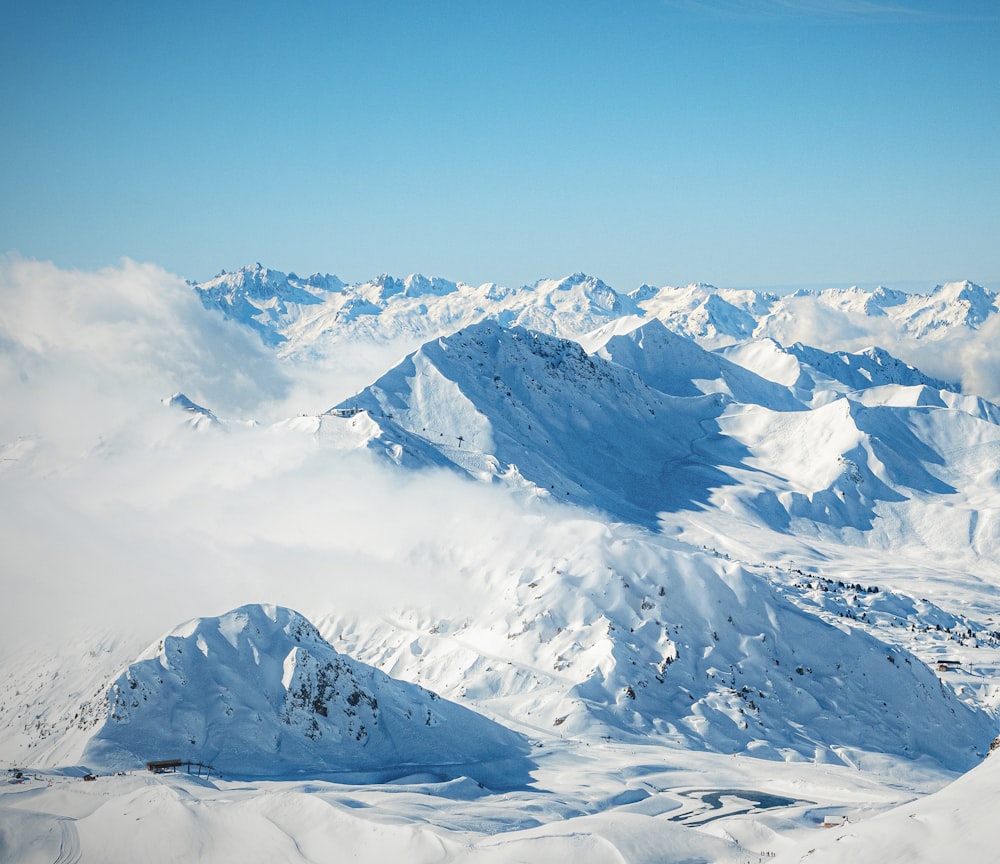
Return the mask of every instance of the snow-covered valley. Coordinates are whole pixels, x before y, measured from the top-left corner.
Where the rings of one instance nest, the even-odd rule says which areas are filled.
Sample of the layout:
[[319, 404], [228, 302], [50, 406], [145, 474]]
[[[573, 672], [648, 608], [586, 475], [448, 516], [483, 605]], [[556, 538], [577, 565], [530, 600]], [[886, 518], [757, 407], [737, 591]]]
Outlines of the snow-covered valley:
[[[584, 274], [513, 289], [412, 276], [348, 286], [334, 276], [299, 277], [255, 266], [195, 286], [142, 264], [87, 275], [11, 259], [0, 269], [10, 314], [0, 324], [0, 500], [8, 619], [0, 646], [0, 838], [4, 862], [149, 860], [418, 861], [848, 861], [989, 860], [988, 806], [1000, 780], [990, 749], [1000, 732], [1000, 432], [996, 295], [971, 283], [946, 284], [923, 296], [854, 289], [784, 296], [703, 287], [642, 287], [626, 295]], [[149, 760], [181, 761], [179, 773], [148, 773]]]

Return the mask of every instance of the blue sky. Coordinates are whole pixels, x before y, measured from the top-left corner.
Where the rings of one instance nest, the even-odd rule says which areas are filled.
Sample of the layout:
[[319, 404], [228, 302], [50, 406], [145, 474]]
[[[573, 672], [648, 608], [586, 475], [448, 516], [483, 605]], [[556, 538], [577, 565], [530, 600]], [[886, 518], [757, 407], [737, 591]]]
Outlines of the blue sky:
[[584, 270], [625, 291], [642, 284], [796, 285], [1000, 280], [1000, 7], [997, 3], [840, 0], [637, 0], [629, 3], [466, 0], [267, 3], [41, 0], [4, 6], [0, 22], [0, 250], [89, 269], [132, 257], [199, 280], [253, 261], [297, 273], [332, 272], [353, 283], [387, 271], [513, 285]]

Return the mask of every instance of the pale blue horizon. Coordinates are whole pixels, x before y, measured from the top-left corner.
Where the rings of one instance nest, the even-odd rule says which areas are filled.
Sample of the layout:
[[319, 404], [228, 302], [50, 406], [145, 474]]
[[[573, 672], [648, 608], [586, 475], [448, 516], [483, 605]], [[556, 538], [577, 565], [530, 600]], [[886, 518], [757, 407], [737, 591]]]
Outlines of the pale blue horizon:
[[721, 286], [926, 285], [966, 278], [987, 285], [1000, 283], [1000, 161], [996, 156], [1000, 117], [1000, 12], [993, 3], [904, 2], [761, 0], [540, 3], [301, 3], [279, 10], [271, 5], [42, 2], [6, 9], [0, 39], [4, 123], [0, 129], [0, 250], [84, 269], [114, 264], [122, 257], [153, 262], [196, 281], [256, 260], [288, 272], [331, 272], [352, 283], [384, 272], [419, 272], [465, 282], [516, 285], [584, 270], [622, 291], [649, 284], [708, 282]]

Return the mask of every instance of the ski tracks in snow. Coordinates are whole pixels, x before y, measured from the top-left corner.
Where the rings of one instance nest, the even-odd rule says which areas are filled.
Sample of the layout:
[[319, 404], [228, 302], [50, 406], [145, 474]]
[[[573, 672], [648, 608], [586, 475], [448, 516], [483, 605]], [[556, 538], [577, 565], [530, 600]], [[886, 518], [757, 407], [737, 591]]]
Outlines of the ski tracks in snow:
[[65, 817], [59, 817], [57, 821], [60, 829], [60, 844], [59, 853], [53, 864], [78, 864], [82, 856], [79, 834], [73, 819]]

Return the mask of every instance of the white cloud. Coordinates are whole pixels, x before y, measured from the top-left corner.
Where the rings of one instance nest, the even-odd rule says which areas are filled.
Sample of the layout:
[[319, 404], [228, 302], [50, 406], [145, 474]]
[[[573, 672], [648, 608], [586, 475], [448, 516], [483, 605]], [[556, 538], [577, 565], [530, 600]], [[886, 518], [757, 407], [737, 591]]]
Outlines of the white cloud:
[[397, 472], [366, 454], [325, 449], [307, 432], [256, 428], [204, 434], [182, 426], [155, 443], [96, 450], [54, 473], [45, 464], [16, 466], [0, 473], [0, 545], [6, 550], [1, 590], [16, 614], [0, 638], [0, 651], [12, 640], [86, 627], [141, 632], [149, 639], [186, 618], [217, 613], [248, 602], [276, 602], [308, 613], [377, 612], [413, 605], [435, 609], [440, 616], [460, 615], [468, 589], [465, 574], [484, 565], [531, 556], [553, 524], [539, 512], [558, 514], [556, 507], [527, 508], [503, 488], [483, 485], [446, 471]]
[[884, 348], [899, 359], [916, 367], [926, 374], [945, 381], [960, 383], [964, 392], [981, 396], [992, 401], [1000, 401], [1000, 354], [996, 349], [1000, 335], [1000, 317], [992, 316], [978, 331], [960, 327], [942, 338], [920, 340], [901, 334], [889, 317], [873, 317], [832, 308], [817, 297], [801, 297], [780, 316], [769, 318], [759, 330], [757, 336], [769, 336], [785, 346], [798, 342], [830, 351], [858, 351], [874, 345]]
[[0, 651], [14, 639], [37, 638], [80, 626], [138, 631], [151, 638], [182, 620], [257, 601], [277, 602], [311, 611], [372, 609], [382, 605], [430, 604], [447, 611], [464, 597], [462, 572], [484, 559], [498, 560], [530, 549], [540, 520], [501, 491], [445, 472], [395, 472], [362, 453], [332, 449], [306, 429], [233, 424], [195, 431], [184, 412], [163, 406], [159, 400], [179, 390], [224, 416], [279, 416], [326, 408], [375, 375], [387, 355], [348, 354], [305, 373], [263, 348], [253, 336], [202, 307], [188, 285], [158, 268], [129, 262], [94, 273], [67, 271], [42, 262], [0, 258], [0, 289], [5, 309], [0, 328], [0, 548], [4, 549], [0, 586], [10, 615], [0, 638]]
[[76, 448], [143, 415], [149, 406], [179, 390], [222, 411], [250, 411], [287, 393], [291, 386], [287, 375], [254, 337], [204, 309], [187, 284], [157, 267], [124, 260], [119, 267], [90, 272], [62, 270], [51, 264], [7, 256], [0, 259], [0, 294], [4, 311], [0, 321], [0, 381], [6, 400], [0, 416], [0, 438], [23, 434], [40, 435]]
[[1000, 403], [1000, 353], [996, 350], [1000, 341], [1000, 317], [994, 316], [987, 320], [979, 330], [972, 331], [961, 329], [940, 340], [919, 342], [911, 340], [900, 345], [899, 356], [931, 375], [951, 381], [960, 381], [964, 392], [981, 396], [991, 401]]
[[889, 349], [897, 340], [896, 330], [889, 320], [851, 314], [830, 307], [816, 296], [795, 297], [795, 303], [784, 307], [781, 314], [767, 319], [759, 329], [758, 336], [769, 336], [783, 345], [791, 345], [797, 342], [831, 351], [858, 351], [876, 344]]

